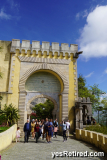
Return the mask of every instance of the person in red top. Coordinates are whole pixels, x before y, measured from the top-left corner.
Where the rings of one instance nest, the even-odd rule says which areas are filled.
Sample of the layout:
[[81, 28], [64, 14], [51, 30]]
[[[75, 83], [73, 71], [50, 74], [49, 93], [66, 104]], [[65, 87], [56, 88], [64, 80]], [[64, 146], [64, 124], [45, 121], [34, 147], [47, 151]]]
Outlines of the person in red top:
[[36, 140], [36, 144], [38, 140], [40, 135], [39, 132], [40, 127], [39, 126], [38, 122], [36, 122], [35, 128], [34, 128]]

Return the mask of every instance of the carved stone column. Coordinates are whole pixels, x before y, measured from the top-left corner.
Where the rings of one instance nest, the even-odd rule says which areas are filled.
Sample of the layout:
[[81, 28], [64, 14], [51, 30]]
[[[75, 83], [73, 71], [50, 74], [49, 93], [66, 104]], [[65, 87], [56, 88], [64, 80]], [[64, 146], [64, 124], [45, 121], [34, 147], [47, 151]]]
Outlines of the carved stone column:
[[79, 112], [80, 111], [76, 110], [76, 129], [79, 128], [79, 117], [78, 116]]
[[81, 106], [79, 107], [80, 117], [80, 129], [83, 129], [83, 122], [82, 113], [83, 107]]

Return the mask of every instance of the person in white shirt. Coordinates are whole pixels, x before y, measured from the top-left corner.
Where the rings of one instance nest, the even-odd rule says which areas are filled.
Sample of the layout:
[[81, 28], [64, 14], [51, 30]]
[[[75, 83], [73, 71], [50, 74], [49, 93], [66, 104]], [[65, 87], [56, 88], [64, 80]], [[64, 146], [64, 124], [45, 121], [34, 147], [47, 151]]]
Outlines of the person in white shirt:
[[18, 140], [19, 141], [20, 141], [19, 138], [20, 138], [20, 134], [21, 132], [19, 127], [17, 127], [16, 136], [16, 144]]
[[67, 137], [69, 137], [70, 124], [68, 119], [68, 122], [66, 122], [67, 127], [66, 134], [67, 132]]

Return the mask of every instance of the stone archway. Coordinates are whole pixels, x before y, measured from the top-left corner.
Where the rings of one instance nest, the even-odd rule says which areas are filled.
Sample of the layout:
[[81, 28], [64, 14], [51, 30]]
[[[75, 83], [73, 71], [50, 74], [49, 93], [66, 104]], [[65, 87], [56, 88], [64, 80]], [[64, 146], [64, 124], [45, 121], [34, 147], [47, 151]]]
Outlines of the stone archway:
[[[26, 121], [26, 113], [27, 115], [26, 106], [26, 96], [29, 96], [25, 89], [25, 85], [26, 81], [32, 74], [43, 70], [44, 71], [49, 72], [58, 78], [61, 84], [62, 85], [63, 85], [61, 92], [59, 95], [60, 98], [59, 101], [60, 104], [59, 105], [60, 109], [59, 107], [59, 115], [60, 120], [67, 120], [68, 118], [68, 98], [69, 86], [69, 82], [67, 78], [63, 73], [59, 67], [53, 66], [49, 64], [45, 63], [41, 64], [39, 64], [32, 67], [25, 72], [22, 76], [19, 81], [19, 110], [21, 111], [20, 114], [20, 121], [19, 119], [18, 124], [21, 128]], [[37, 96], [36, 94], [33, 94], [32, 97]]]
[[29, 100], [26, 107], [27, 113], [27, 114], [31, 114], [32, 110], [31, 112], [30, 105], [30, 103], [34, 100], [38, 98], [46, 98], [52, 101], [54, 105], [54, 108], [52, 114], [54, 119], [56, 117], [58, 120], [58, 115], [59, 113], [57, 111], [58, 107], [56, 102], [52, 97], [42, 94], [41, 95], [35, 96]]

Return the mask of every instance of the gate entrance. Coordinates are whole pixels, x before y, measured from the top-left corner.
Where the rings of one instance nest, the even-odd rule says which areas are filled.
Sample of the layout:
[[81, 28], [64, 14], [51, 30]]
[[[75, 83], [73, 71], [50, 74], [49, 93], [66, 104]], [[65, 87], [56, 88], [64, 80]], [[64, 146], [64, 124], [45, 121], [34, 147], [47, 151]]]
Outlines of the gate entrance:
[[[52, 101], [52, 102], [54, 106], [54, 108], [52, 112], [52, 117], [49, 118], [57, 119], [55, 118], [59, 119], [59, 115], [58, 104], [57, 103], [53, 98], [46, 95], [41, 94], [41, 95], [33, 97], [34, 98], [31, 98], [27, 104], [27, 109], [26, 107], [27, 113], [27, 117], [30, 118], [30, 116], [33, 110], [32, 111], [33, 106], [34, 108], [37, 103], [38, 105], [38, 102], [41, 103], [47, 102], [45, 101], [48, 100]], [[47, 117], [48, 119], [48, 116]]]

